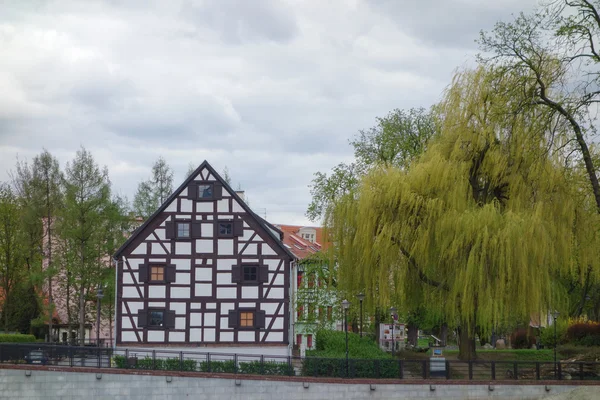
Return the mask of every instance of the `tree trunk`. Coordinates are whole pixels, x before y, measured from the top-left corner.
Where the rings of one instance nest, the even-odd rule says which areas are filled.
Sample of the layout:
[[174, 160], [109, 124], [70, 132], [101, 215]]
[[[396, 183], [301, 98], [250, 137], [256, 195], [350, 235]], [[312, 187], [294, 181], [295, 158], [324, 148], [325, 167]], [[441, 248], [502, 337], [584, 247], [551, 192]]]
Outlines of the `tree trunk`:
[[447, 344], [448, 329], [448, 325], [445, 323], [443, 323], [440, 330], [440, 336], [439, 338], [441, 342], [441, 346], [446, 346]]
[[418, 326], [413, 324], [409, 324], [411, 325], [408, 325], [408, 333], [407, 331], [408, 344], [416, 347], [418, 344]]
[[85, 343], [85, 300], [84, 289], [83, 284], [80, 288], [79, 299], [79, 344], [83, 346]]
[[459, 334], [458, 336], [459, 344], [459, 353], [458, 358], [465, 361], [468, 360], [472, 360], [476, 359], [475, 340], [475, 331], [474, 327], [467, 329], [468, 323], [464, 323], [458, 330]]

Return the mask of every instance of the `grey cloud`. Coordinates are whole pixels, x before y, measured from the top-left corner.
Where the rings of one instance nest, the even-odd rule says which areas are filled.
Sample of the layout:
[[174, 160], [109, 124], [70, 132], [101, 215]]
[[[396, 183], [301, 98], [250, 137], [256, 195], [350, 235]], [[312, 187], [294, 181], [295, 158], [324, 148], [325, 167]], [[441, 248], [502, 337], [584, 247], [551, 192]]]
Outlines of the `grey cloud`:
[[251, 1], [241, 0], [221, 0], [217, 2], [207, 1], [194, 2], [190, 0], [183, 5], [182, 12], [185, 17], [195, 25], [202, 27], [207, 26], [216, 31], [225, 42], [233, 44], [242, 44], [246, 42], [260, 41], [287, 42], [293, 39], [298, 32], [298, 28], [292, 11], [285, 6], [283, 2], [270, 0], [255, 0]]
[[484, 29], [491, 29], [496, 21], [510, 19], [512, 14], [516, 14], [521, 11], [531, 10], [536, 4], [537, 0], [511, 0], [503, 1], [461, 0], [402, 1], [390, 0], [366, 0], [373, 8], [412, 36], [429, 45], [441, 47], [466, 48], [477, 48], [475, 41], [479, 36], [479, 30]]

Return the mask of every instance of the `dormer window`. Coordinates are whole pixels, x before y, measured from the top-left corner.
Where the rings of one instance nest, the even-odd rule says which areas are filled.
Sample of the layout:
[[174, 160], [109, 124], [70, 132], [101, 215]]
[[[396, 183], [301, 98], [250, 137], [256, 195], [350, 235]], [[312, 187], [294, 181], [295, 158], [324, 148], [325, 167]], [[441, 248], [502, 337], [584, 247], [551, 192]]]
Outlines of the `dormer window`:
[[218, 232], [220, 237], [231, 236], [233, 236], [233, 222], [219, 222], [218, 225]]
[[187, 198], [191, 200], [200, 201], [206, 201], [221, 200], [223, 196], [223, 187], [221, 183], [217, 182], [196, 182], [198, 181], [190, 183], [188, 187], [188, 194]]

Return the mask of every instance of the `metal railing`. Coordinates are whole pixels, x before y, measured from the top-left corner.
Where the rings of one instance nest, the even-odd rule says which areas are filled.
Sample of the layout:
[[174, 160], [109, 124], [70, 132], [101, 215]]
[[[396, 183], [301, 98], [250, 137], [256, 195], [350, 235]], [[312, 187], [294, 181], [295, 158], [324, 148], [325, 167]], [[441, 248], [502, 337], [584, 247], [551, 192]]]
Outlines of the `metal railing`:
[[506, 361], [461, 361], [438, 359], [407, 360], [393, 359], [346, 359], [235, 354], [182, 351], [154, 350], [132, 348], [131, 349], [81, 346], [67, 346], [38, 343], [0, 343], [0, 362], [7, 364], [35, 364], [77, 367], [114, 368], [128, 369], [266, 375], [323, 377], [328, 378], [349, 378], [424, 380], [508, 381], [526, 380], [530, 381], [569, 380], [573, 381], [600, 380], [600, 362], [556, 362]]

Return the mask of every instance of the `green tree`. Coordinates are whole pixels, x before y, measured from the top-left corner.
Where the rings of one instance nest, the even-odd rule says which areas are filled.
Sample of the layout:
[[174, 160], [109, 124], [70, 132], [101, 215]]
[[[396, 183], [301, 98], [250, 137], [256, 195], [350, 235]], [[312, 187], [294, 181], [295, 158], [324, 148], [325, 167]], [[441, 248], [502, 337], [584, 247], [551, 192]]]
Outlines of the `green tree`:
[[408, 169], [384, 166], [371, 169], [355, 191], [343, 197], [327, 215], [326, 223], [333, 235], [339, 268], [339, 283], [343, 291], [366, 286], [366, 292], [377, 292], [379, 302], [383, 305], [398, 301], [409, 311], [424, 303], [431, 312], [443, 315], [454, 326], [459, 328], [460, 358], [469, 359], [475, 356], [474, 338], [477, 328], [483, 332], [490, 331], [496, 323], [515, 316], [525, 319], [532, 313], [564, 301], [553, 285], [557, 276], [578, 273], [573, 268], [574, 227], [588, 227], [596, 222], [594, 215], [576, 219], [576, 205], [572, 195], [579, 188], [570, 181], [561, 165], [565, 161], [557, 155], [548, 153], [548, 114], [524, 105], [521, 98], [506, 90], [522, 77], [517, 73], [499, 73], [495, 70], [479, 69], [458, 74], [438, 108], [440, 133], [418, 160]]
[[133, 202], [133, 209], [137, 216], [142, 216], [145, 220], [154, 213], [173, 191], [173, 171], [163, 158], [159, 157], [152, 168], [152, 178], [139, 184]]
[[[583, 167], [587, 182], [583, 182], [582, 188], [587, 187], [596, 209], [600, 214], [600, 185], [598, 181], [598, 166], [594, 161], [594, 155], [590, 148], [591, 136], [595, 133], [596, 105], [600, 99], [600, 69], [600, 53], [598, 53], [600, 33], [600, 4], [596, 1], [580, 0], [552, 1], [530, 14], [522, 13], [511, 22], [499, 22], [491, 32], [481, 32], [480, 47], [487, 53], [479, 57], [482, 63], [494, 66], [503, 72], [518, 71], [521, 78], [513, 83], [513, 90], [529, 94], [524, 100], [542, 109], [560, 130], [551, 133], [552, 139], [549, 143], [549, 150], [571, 154], [564, 160], [567, 168], [577, 164]], [[585, 280], [581, 282], [577, 279], [568, 279], [566, 283], [571, 294], [578, 294], [579, 298], [573, 300], [572, 314], [578, 315], [582, 314], [589, 292], [595, 292], [595, 276], [592, 272], [592, 266], [580, 261], [578, 267], [584, 271]]]
[[4, 329], [10, 329], [14, 327], [10, 318], [11, 314], [10, 310], [18, 308], [19, 301], [18, 297], [13, 296], [13, 290], [21, 284], [26, 277], [23, 266], [26, 264], [26, 250], [21, 228], [21, 212], [17, 198], [11, 188], [6, 184], [0, 184], [0, 287], [4, 300], [2, 307], [2, 320]]
[[311, 193], [312, 199], [307, 211], [307, 216], [311, 221], [316, 221], [322, 218], [329, 207], [335, 204], [336, 200], [356, 188], [360, 178], [373, 167], [382, 166], [394, 166], [405, 169], [422, 153], [437, 130], [434, 115], [429, 111], [421, 108], [406, 110], [397, 109], [390, 112], [387, 116], [377, 119], [377, 125], [367, 130], [360, 130], [357, 138], [349, 142], [354, 148], [355, 162], [348, 164], [342, 163], [334, 167], [330, 175], [320, 172], [316, 173], [311, 185]]
[[72, 290], [76, 299], [75, 307], [78, 313], [79, 333], [79, 340], [83, 341], [85, 337], [85, 326], [87, 318], [86, 307], [87, 303], [92, 300], [98, 285], [102, 283], [103, 271], [110, 266], [107, 244], [111, 244], [109, 232], [115, 230], [108, 215], [113, 213], [114, 206], [110, 196], [110, 185], [107, 169], [100, 169], [89, 152], [82, 148], [76, 152], [75, 158], [66, 166], [65, 181], [65, 204], [61, 214], [58, 230], [62, 244], [64, 265], [67, 278], [68, 290]]

